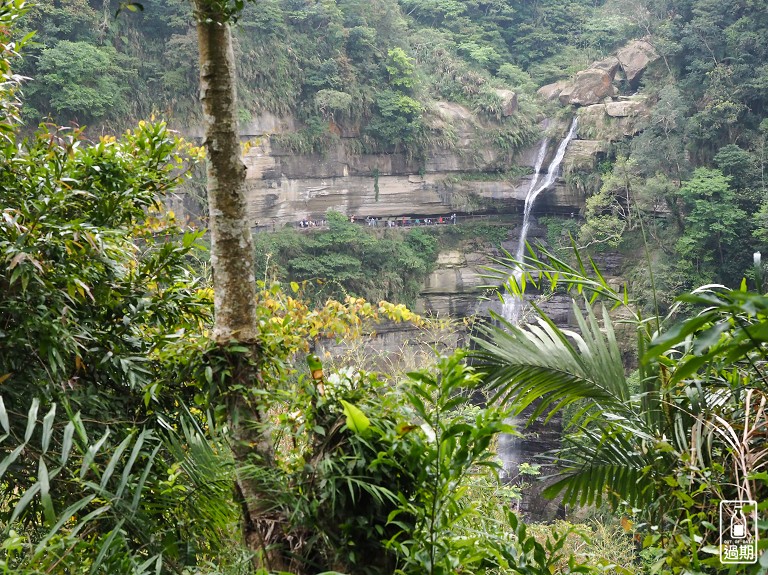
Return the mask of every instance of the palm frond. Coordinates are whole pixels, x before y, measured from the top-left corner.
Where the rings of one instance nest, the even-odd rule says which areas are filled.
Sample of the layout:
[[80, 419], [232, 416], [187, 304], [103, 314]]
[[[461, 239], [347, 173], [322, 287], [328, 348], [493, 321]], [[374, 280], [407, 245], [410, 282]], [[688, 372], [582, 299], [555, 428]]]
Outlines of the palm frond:
[[[188, 408], [184, 407], [175, 426], [161, 419], [164, 430], [162, 434], [164, 446], [184, 473], [187, 483], [186, 499], [187, 511], [192, 521], [198, 526], [205, 529], [200, 534], [205, 536], [208, 542], [222, 543], [222, 538], [237, 519], [237, 512], [232, 495], [232, 488], [235, 480], [233, 459], [228, 449], [215, 445]], [[161, 499], [158, 504], [163, 505]]]
[[577, 264], [573, 266], [540, 244], [532, 246], [526, 242], [527, 253], [520, 261], [505, 250], [504, 257], [490, 259], [498, 267], [486, 267], [486, 273], [482, 275], [494, 283], [483, 287], [497, 292], [500, 284], [511, 293], [518, 296], [524, 294], [527, 284], [539, 290], [552, 290], [563, 288], [568, 292], [582, 295], [592, 303], [599, 299], [610, 303], [611, 308], [622, 306], [629, 312], [634, 321], [640, 321], [640, 317], [630, 298], [625, 285], [622, 290], [618, 290], [608, 283], [591, 257], [585, 262], [575, 243], [572, 240], [572, 255]]
[[623, 414], [631, 396], [624, 373], [620, 352], [607, 311], [603, 308], [603, 330], [593, 312], [588, 306], [586, 317], [574, 302], [573, 309], [582, 334], [559, 328], [549, 318], [543, 317], [535, 324], [518, 327], [496, 316], [498, 325], [487, 325], [480, 328], [483, 337], [475, 340], [480, 348], [475, 354], [476, 366], [485, 373], [484, 380], [495, 393], [493, 400], [513, 402], [518, 412], [537, 402], [531, 420], [548, 411], [549, 416], [575, 402], [586, 401], [595, 408], [611, 409]]
[[608, 421], [593, 428], [582, 428], [577, 435], [571, 435], [566, 438], [566, 446], [560, 451], [557, 461], [560, 468], [558, 474], [559, 480], [545, 490], [544, 495], [551, 498], [563, 492], [563, 502], [570, 505], [601, 505], [604, 497], [608, 496], [613, 504], [623, 501], [637, 507], [652, 501], [655, 495], [653, 476], [664, 467], [664, 460], [656, 455], [648, 455], [649, 451], [643, 448], [649, 438], [640, 430], [636, 430], [618, 421]]

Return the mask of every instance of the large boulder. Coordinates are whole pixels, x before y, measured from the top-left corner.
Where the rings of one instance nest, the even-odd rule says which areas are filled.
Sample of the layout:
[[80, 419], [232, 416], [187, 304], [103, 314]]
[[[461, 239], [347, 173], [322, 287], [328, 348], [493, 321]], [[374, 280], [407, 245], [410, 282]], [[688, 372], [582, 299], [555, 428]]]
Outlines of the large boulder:
[[646, 40], [642, 40], [633, 41], [617, 51], [616, 56], [621, 65], [627, 80], [631, 86], [636, 87], [643, 73], [651, 62], [658, 60], [659, 56], [651, 44]]
[[603, 60], [595, 62], [591, 64], [590, 68], [602, 70], [606, 72], [613, 78], [620, 65], [619, 59], [614, 56], [611, 56]]
[[502, 100], [502, 107], [501, 111], [503, 117], [513, 116], [518, 111], [518, 96], [514, 91], [503, 89], [496, 89], [495, 92]]
[[543, 86], [537, 90], [537, 93], [545, 99], [549, 101], [557, 99], [562, 91], [569, 85], [567, 81], [560, 81]]
[[607, 115], [615, 118], [632, 117], [637, 117], [645, 115], [648, 113], [648, 109], [645, 100], [638, 98], [639, 99], [613, 101], [605, 104], [605, 111]]
[[605, 108], [605, 104], [600, 103], [579, 108], [577, 112], [578, 121], [577, 136], [578, 140], [612, 140], [608, 136], [608, 131], [605, 126], [607, 118]]
[[475, 121], [472, 112], [466, 107], [454, 102], [444, 101], [437, 101], [435, 104], [436, 110], [441, 117], [452, 122], [457, 121], [462, 123], [471, 124]]
[[566, 176], [576, 172], [591, 172], [595, 170], [597, 165], [598, 159], [608, 153], [609, 143], [602, 140], [572, 140], [568, 147], [563, 162], [563, 172]]
[[587, 140], [619, 141], [630, 136], [634, 136], [642, 130], [648, 115], [648, 109], [643, 99], [613, 101], [584, 107], [578, 109], [578, 137]]
[[598, 68], [591, 68], [577, 73], [575, 79], [571, 84], [560, 92], [559, 97], [560, 102], [565, 105], [569, 104], [580, 106], [584, 106], [596, 104], [602, 101], [607, 97], [612, 97], [615, 93], [615, 89], [612, 82], [614, 77], [606, 71]]

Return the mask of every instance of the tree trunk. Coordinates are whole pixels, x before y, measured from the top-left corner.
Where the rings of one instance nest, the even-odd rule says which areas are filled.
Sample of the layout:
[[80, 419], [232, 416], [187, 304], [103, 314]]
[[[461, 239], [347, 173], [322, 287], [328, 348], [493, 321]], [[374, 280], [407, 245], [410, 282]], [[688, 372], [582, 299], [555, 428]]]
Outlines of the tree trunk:
[[228, 354], [231, 377], [225, 392], [236, 472], [236, 489], [243, 511], [243, 534], [247, 545], [254, 553], [254, 563], [257, 568], [288, 571], [289, 563], [284, 557], [285, 519], [266, 498], [251, 474], [243, 473], [245, 465], [259, 465], [269, 469], [274, 461], [270, 436], [264, 430], [264, 409], [257, 394], [249, 394], [247, 390], [262, 386], [257, 363], [259, 355], [253, 244], [245, 197], [245, 166], [242, 161], [236, 118], [236, 85], [235, 62], [226, 3], [219, 0], [193, 0], [198, 32], [200, 73], [200, 94], [205, 120], [205, 145], [207, 156], [207, 187], [210, 217], [211, 247], [211, 262], [213, 273], [215, 319], [213, 337], [225, 355], [227, 345], [234, 339], [249, 352]]
[[241, 341], [255, 341], [257, 335], [253, 243], [245, 202], [245, 182], [246, 168], [242, 161], [236, 118], [235, 64], [230, 27], [223, 15], [216, 13], [207, 0], [194, 0], [198, 21], [197, 25], [200, 61], [200, 94], [205, 120], [205, 144], [207, 155], [208, 196], [210, 217], [211, 251], [215, 297], [215, 317], [214, 338], [221, 344], [233, 339]]

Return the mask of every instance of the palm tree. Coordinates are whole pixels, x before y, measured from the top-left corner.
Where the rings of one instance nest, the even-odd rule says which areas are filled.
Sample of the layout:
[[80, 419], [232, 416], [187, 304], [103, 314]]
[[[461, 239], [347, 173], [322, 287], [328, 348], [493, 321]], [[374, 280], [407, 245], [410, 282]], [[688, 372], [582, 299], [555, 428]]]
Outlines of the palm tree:
[[[764, 497], [766, 489], [753, 475], [768, 466], [768, 450], [760, 439], [768, 430], [766, 410], [765, 346], [768, 341], [768, 297], [743, 291], [734, 292], [721, 286], [706, 286], [680, 298], [680, 305], [705, 306], [703, 311], [679, 322], [674, 317], [643, 319], [627, 295], [611, 288], [590, 259], [586, 266], [575, 250], [576, 266], [572, 266], [543, 249], [539, 258], [533, 252], [521, 262], [501, 259], [489, 277], [507, 280], [512, 269], [523, 269], [521, 281], [505, 281], [507, 288], [519, 295], [527, 285], [577, 291], [572, 308], [579, 332], [560, 328], [543, 314], [535, 323], [514, 326], [500, 318], [481, 329], [475, 360], [498, 401], [511, 403], [518, 412], [533, 405], [532, 419], [570, 408], [562, 447], [551, 455], [558, 465], [557, 481], [544, 491], [549, 497], [562, 493], [565, 504], [598, 505], [605, 499], [615, 507], [623, 504], [636, 509], [644, 520], [675, 535], [681, 522], [702, 511], [709, 522], [716, 522], [718, 499]], [[639, 369], [631, 378], [626, 375], [608, 304], [625, 309], [624, 320], [635, 328]]]

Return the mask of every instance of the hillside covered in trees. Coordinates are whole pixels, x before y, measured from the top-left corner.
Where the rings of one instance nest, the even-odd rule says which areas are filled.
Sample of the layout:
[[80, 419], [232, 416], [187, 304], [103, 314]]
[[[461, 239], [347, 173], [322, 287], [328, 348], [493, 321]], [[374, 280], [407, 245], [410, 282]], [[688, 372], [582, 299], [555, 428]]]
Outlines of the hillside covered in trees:
[[[670, 111], [684, 114], [687, 125], [680, 127], [695, 161], [709, 161], [722, 145], [753, 142], [765, 105], [766, 10], [762, 2], [704, 2], [623, 0], [599, 1], [490, 2], [447, 0], [421, 1], [320, 1], [266, 0], [247, 4], [237, 23], [237, 52], [242, 121], [260, 113], [293, 114], [317, 131], [330, 120], [363, 124], [371, 138], [381, 144], [410, 142], [425, 128], [421, 121], [431, 99], [445, 99], [467, 104], [479, 111], [493, 115], [498, 112], [492, 88], [507, 88], [529, 96], [537, 87], [567, 77], [636, 37], [647, 37], [663, 58], [666, 74], [648, 80], [641, 89], [657, 94], [666, 86], [681, 94]], [[126, 125], [154, 114], [186, 122], [198, 116], [197, 98], [196, 43], [190, 3], [179, 0], [142, 2], [142, 11], [124, 10], [115, 18], [119, 3], [78, 0], [42, 1], [25, 18], [24, 27], [36, 31], [35, 44], [27, 50], [23, 72], [33, 79], [27, 84], [25, 108], [29, 122], [48, 117], [91, 125]], [[537, 105], [531, 101], [528, 115]]]

